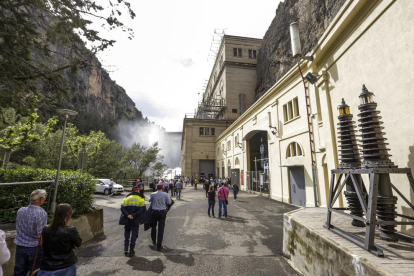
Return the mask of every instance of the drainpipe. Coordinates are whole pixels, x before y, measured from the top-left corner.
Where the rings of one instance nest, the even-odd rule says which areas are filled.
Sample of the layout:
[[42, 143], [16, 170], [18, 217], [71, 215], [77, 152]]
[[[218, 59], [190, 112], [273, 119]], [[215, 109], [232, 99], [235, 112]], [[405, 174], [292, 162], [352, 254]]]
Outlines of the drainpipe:
[[[322, 75], [325, 86], [326, 96], [326, 102], [328, 109], [329, 126], [330, 132], [330, 136], [332, 144], [332, 149], [334, 160], [334, 164], [335, 162], [334, 168], [338, 168], [339, 164], [338, 160], [337, 145], [335, 133], [335, 128], [333, 115], [329, 85], [329, 76], [326, 70], [324, 70], [323, 72], [322, 70]], [[339, 199], [339, 203], [340, 207], [344, 207], [342, 195], [337, 199]]]

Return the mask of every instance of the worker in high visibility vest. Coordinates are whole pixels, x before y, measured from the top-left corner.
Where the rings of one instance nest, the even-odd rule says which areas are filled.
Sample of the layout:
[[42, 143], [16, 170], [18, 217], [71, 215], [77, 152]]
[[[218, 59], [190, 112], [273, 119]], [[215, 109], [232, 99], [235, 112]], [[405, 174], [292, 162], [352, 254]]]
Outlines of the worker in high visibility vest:
[[134, 248], [135, 248], [137, 238], [138, 238], [139, 225], [143, 223], [145, 219], [146, 211], [146, 207], [144, 197], [143, 195], [139, 193], [139, 187], [134, 187], [131, 195], [125, 198], [122, 204], [121, 209], [121, 216], [119, 222], [120, 225], [124, 225], [124, 252], [125, 256], [133, 257], [135, 254]]

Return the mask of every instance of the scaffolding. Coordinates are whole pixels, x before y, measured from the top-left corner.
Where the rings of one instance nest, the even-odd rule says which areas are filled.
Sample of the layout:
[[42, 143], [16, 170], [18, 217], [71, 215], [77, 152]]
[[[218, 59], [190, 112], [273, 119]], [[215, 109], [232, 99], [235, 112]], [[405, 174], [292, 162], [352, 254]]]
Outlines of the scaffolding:
[[200, 102], [197, 109], [195, 113], [195, 118], [200, 119], [223, 119], [224, 112], [226, 108], [226, 106], [225, 99], [220, 95], [214, 95], [214, 96]]

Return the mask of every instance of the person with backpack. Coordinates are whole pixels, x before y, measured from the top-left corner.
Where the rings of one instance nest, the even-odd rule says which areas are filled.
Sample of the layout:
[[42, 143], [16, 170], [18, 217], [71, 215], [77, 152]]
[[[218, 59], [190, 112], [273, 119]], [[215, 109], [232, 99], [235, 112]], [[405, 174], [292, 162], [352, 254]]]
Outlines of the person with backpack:
[[233, 189], [234, 201], [236, 201], [238, 192], [239, 192], [239, 188], [237, 184], [235, 183], [233, 183], [233, 187], [232, 187]]

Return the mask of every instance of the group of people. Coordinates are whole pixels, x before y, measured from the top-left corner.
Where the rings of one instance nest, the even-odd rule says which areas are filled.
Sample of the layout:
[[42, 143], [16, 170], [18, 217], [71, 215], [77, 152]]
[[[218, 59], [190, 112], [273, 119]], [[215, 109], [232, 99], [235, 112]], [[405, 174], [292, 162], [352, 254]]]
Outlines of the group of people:
[[159, 252], [163, 249], [162, 245], [166, 218], [167, 213], [173, 204], [174, 203], [166, 192], [163, 191], [164, 187], [164, 183], [160, 183], [156, 184], [157, 191], [152, 193], [151, 194], [149, 199], [150, 205], [147, 211], [145, 203], [145, 197], [138, 186], [134, 186], [130, 195], [125, 198], [121, 206], [121, 216], [119, 222], [120, 225], [124, 225], [124, 252], [125, 256], [133, 257], [135, 254], [135, 246], [139, 231], [139, 225], [144, 224], [144, 229], [147, 230], [151, 227], [151, 237], [153, 245]]
[[[76, 227], [67, 225], [72, 216], [73, 211], [70, 205], [65, 203], [57, 205], [52, 222], [47, 226], [47, 212], [42, 208], [47, 196], [46, 190], [39, 189], [32, 192], [30, 196], [30, 205], [20, 208], [17, 213], [16, 222], [16, 236], [14, 241], [16, 249], [14, 275], [27, 275], [28, 272], [37, 271], [39, 276], [46, 275], [52, 275], [56, 276], [63, 275], [76, 275], [77, 268], [76, 264], [78, 260], [74, 250], [82, 244], [82, 239], [77, 231]], [[124, 255], [131, 257], [135, 255], [135, 248], [140, 225], [144, 224], [145, 231], [151, 228], [151, 237], [153, 245], [160, 252], [163, 248], [162, 244], [167, 213], [174, 202], [167, 193], [172, 190], [171, 196], [175, 196], [180, 200], [183, 187], [182, 179], [173, 180], [169, 182], [162, 179], [158, 182], [154, 180], [149, 186], [155, 191], [149, 197], [150, 207], [146, 208], [144, 192], [144, 183], [140, 180], [136, 181], [131, 193], [125, 197], [121, 206], [121, 216], [118, 224], [124, 225]], [[203, 179], [203, 185], [206, 190], [206, 196], [208, 200], [208, 215], [215, 217], [214, 208], [217, 197], [219, 204], [218, 218], [227, 218], [227, 210], [228, 198], [230, 191], [225, 180], [221, 182], [217, 190], [218, 182], [212, 179]], [[0, 262], [5, 263], [10, 257], [10, 253], [5, 245], [5, 237], [4, 232], [0, 230]], [[234, 183], [232, 188], [235, 201], [240, 188]], [[185, 184], [190, 182], [189, 178], [185, 178]], [[192, 180], [196, 183], [196, 178]]]
[[[45, 202], [47, 195], [46, 191], [42, 189], [37, 189], [32, 192], [30, 196], [30, 205], [20, 208], [17, 213], [16, 222], [16, 236], [14, 240], [16, 246], [14, 276], [26, 276], [28, 272], [31, 274], [36, 271], [38, 276], [69, 276], [76, 275], [77, 268], [76, 264], [78, 260], [74, 250], [82, 244], [82, 239], [77, 231], [76, 227], [67, 225], [72, 216], [73, 211], [70, 205], [65, 203], [57, 205], [52, 222], [47, 226], [48, 215], [45, 210], [41, 207]], [[4, 253], [10, 257], [10, 253], [4, 247], [2, 234], [5, 232], [0, 231], [0, 260], [4, 259]]]
[[[217, 184], [213, 180], [208, 183], [204, 184], [204, 188], [206, 192], [206, 197], [208, 200], [208, 216], [211, 217], [210, 210], [213, 217], [215, 217], [214, 212], [214, 207], [216, 202], [216, 198], [218, 198], [219, 204], [219, 209], [218, 218], [221, 219], [223, 214], [226, 219], [227, 217], [227, 208], [229, 195], [230, 191], [225, 181], [222, 181], [217, 191]], [[231, 186], [233, 193], [234, 201], [236, 201], [239, 190], [239, 186], [235, 183]]]
[[163, 191], [167, 193], [170, 192], [172, 198], [174, 195], [179, 201], [181, 198], [181, 194], [182, 190], [184, 187], [182, 178], [177, 178], [179, 179], [170, 179], [172, 180], [164, 179], [159, 179], [161, 180], [154, 179], [150, 184], [150, 189], [151, 187], [154, 193], [156, 188], [159, 185], [163, 185]]

